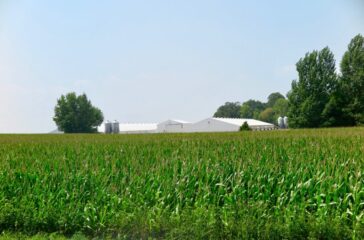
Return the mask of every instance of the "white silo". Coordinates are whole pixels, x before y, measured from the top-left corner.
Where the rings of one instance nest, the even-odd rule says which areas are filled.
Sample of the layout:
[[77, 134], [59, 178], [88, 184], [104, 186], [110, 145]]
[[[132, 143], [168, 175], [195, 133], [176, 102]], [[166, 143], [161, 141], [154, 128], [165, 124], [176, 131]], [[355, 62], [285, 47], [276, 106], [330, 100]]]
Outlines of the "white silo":
[[112, 133], [112, 123], [110, 121], [106, 121], [104, 125], [105, 127], [104, 132], [106, 133], [104, 134], [108, 134]]
[[280, 117], [277, 119], [278, 127], [280, 128], [284, 128], [284, 121], [282, 117]]
[[287, 128], [288, 128], [288, 118], [286, 115], [283, 119], [284, 127]]
[[120, 132], [119, 126], [119, 122], [115, 120], [112, 124], [112, 133], [117, 134]]

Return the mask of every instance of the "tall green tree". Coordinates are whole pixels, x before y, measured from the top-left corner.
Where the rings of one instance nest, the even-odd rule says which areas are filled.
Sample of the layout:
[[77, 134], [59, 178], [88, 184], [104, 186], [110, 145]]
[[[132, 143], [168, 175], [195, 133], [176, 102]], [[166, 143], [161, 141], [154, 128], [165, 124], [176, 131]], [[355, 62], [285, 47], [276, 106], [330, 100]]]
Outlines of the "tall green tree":
[[271, 93], [268, 97], [267, 107], [273, 107], [275, 104], [277, 100], [281, 99], [285, 99], [285, 98], [282, 94], [278, 92], [273, 92], [275, 93]]
[[332, 122], [328, 122], [324, 112], [330, 100], [331, 95], [337, 88], [337, 77], [335, 71], [335, 63], [334, 56], [328, 47], [327, 47], [319, 51], [315, 51], [306, 54], [304, 58], [302, 58], [297, 62], [296, 67], [299, 77], [298, 81], [292, 81], [292, 89], [288, 95], [289, 103], [289, 114], [288, 112], [291, 127], [317, 127], [328, 126]]
[[259, 101], [250, 99], [250, 100], [247, 101], [243, 103], [240, 109], [240, 117], [245, 118], [253, 118], [258, 119], [259, 117], [260, 112], [264, 110], [265, 108], [265, 104]]
[[55, 107], [55, 115], [53, 119], [58, 127], [58, 129], [67, 133], [92, 133], [97, 131], [97, 127], [102, 123], [103, 119], [103, 115], [100, 109], [93, 106], [90, 101], [85, 94], [77, 96], [74, 92], [61, 96], [57, 101], [57, 105]]
[[226, 102], [225, 104], [219, 107], [213, 116], [216, 117], [235, 118], [239, 118], [240, 116], [240, 103], [238, 102]]
[[340, 86], [342, 94], [341, 97], [343, 104], [344, 102], [343, 110], [345, 114], [349, 119], [349, 123], [360, 124], [364, 124], [364, 37], [359, 34], [353, 38], [348, 46], [348, 49], [343, 56], [340, 67], [342, 75], [341, 77]]
[[280, 116], [286, 116], [288, 112], [288, 100], [284, 98], [280, 98], [276, 100], [275, 103], [272, 108], [275, 113], [277, 118]]

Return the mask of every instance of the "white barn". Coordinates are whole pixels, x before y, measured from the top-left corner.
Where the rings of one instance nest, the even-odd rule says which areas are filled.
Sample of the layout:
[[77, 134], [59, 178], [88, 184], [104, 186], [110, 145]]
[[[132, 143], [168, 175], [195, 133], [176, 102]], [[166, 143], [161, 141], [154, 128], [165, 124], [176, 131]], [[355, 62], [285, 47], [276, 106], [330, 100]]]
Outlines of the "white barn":
[[158, 124], [157, 125], [157, 132], [162, 133], [174, 133], [185, 132], [189, 132], [189, 130], [192, 125], [192, 123], [186, 121], [180, 120], [175, 120], [172, 119], [165, 121]]
[[[119, 134], [132, 134], [155, 133], [171, 133], [214, 132], [237, 132], [244, 122], [246, 122], [252, 130], [272, 130], [276, 128], [274, 124], [268, 123], [253, 119], [231, 118], [217, 118], [212, 117], [193, 123], [180, 120], [176, 120], [170, 119], [157, 124], [158, 123], [119, 123]], [[105, 124], [104, 124], [98, 128], [98, 132], [105, 132]]]
[[[157, 123], [120, 123], [119, 126], [119, 133], [122, 134], [135, 134], [152, 133], [156, 133], [157, 131]], [[105, 131], [105, 124], [102, 124], [102, 125], [98, 127], [98, 132], [104, 133]]]
[[272, 124], [253, 119], [231, 118], [208, 118], [193, 124], [191, 131], [192, 132], [234, 132], [239, 131], [240, 126], [242, 126], [244, 122], [248, 122], [247, 123], [252, 130], [272, 130], [276, 127]]
[[151, 133], [156, 133], [157, 131], [157, 124], [155, 123], [126, 123], [118, 125], [120, 126], [120, 133], [129, 134], [134, 134]]

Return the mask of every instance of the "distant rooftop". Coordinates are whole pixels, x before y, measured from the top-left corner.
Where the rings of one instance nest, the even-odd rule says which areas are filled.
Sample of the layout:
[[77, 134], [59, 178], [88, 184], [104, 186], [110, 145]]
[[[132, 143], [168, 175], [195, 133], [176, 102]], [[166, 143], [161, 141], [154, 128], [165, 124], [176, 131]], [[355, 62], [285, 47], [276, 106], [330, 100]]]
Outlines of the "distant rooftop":
[[[119, 123], [119, 128], [120, 132], [126, 132], [143, 131], [152, 131], [157, 129], [157, 123]], [[98, 127], [98, 132], [104, 132], [105, 128], [105, 125], [103, 124]]]
[[250, 126], [273, 126], [273, 124], [257, 120], [253, 119], [239, 118], [212, 118], [219, 121], [221, 121], [232, 124], [240, 126], [245, 122]]

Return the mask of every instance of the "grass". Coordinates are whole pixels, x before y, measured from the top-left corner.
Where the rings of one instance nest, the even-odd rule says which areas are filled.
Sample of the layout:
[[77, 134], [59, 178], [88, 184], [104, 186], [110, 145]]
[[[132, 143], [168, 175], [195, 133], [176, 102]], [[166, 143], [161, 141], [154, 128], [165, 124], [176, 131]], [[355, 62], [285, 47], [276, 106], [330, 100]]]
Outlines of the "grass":
[[61, 239], [65, 237], [82, 238], [86, 237], [128, 239], [235, 239], [359, 239], [364, 237], [364, 128], [333, 129], [203, 134], [108, 135], [0, 135], [0, 234], [0, 239], [14, 239], [30, 237], [34, 239]]

